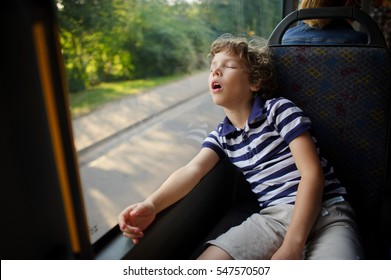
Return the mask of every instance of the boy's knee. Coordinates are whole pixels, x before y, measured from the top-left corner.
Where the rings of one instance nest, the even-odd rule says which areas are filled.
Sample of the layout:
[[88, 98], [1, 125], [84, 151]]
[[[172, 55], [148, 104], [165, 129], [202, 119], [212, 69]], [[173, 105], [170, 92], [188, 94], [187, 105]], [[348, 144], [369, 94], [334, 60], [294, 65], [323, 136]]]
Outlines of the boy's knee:
[[212, 245], [211, 245], [197, 258], [200, 260], [232, 260], [233, 258], [225, 251], [219, 247]]

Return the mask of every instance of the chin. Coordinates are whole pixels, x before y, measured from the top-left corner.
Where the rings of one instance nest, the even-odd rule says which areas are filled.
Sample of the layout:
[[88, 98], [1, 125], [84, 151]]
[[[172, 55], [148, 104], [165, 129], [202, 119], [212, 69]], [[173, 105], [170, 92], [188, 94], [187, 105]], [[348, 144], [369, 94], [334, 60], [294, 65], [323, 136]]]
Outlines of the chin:
[[214, 95], [212, 95], [212, 100], [214, 104], [219, 106], [223, 106], [223, 102], [222, 101], [218, 96]]

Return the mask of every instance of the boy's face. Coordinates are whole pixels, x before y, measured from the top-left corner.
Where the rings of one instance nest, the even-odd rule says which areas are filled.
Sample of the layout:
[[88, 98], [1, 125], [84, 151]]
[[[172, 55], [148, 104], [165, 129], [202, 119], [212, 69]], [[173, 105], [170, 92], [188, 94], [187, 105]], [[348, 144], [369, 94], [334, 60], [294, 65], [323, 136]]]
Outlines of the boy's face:
[[248, 105], [252, 98], [252, 92], [257, 91], [258, 90], [257, 86], [254, 86], [249, 82], [248, 75], [246, 68], [237, 54], [224, 52], [216, 53], [211, 63], [209, 79], [209, 87], [214, 103], [228, 109], [240, 108], [241, 105]]

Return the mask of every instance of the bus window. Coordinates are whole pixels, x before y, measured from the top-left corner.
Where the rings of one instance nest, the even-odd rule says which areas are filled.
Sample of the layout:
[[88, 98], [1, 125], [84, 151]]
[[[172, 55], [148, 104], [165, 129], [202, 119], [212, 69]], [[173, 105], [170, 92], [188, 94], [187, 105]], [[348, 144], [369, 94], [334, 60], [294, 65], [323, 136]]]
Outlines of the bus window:
[[209, 97], [207, 84], [208, 68], [207, 54], [211, 40], [224, 33], [247, 36], [258, 36], [266, 39], [281, 18], [282, 1], [253, 0], [249, 1], [225, 0], [163, 0], [159, 1], [129, 0], [97, 1], [88, 0], [56, 0], [60, 31], [60, 37], [66, 72], [73, 123], [74, 140], [77, 152], [91, 239], [93, 244], [117, 224], [117, 215], [125, 206], [144, 199], [160, 185], [174, 170], [183, 165], [197, 153], [203, 140], [224, 116], [222, 110], [214, 105]]

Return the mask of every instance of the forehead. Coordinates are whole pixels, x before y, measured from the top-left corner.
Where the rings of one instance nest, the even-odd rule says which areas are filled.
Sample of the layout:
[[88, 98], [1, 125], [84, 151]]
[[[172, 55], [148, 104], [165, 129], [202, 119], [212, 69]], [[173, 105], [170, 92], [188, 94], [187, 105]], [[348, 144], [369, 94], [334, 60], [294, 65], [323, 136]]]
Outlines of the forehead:
[[240, 63], [241, 61], [239, 55], [237, 55], [233, 52], [230, 52], [222, 51], [217, 53], [216, 53], [213, 58], [211, 64], [215, 63], [218, 61], [232, 61]]

